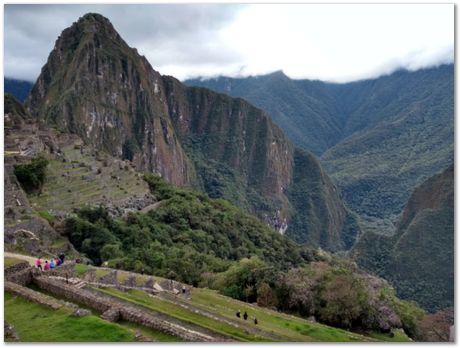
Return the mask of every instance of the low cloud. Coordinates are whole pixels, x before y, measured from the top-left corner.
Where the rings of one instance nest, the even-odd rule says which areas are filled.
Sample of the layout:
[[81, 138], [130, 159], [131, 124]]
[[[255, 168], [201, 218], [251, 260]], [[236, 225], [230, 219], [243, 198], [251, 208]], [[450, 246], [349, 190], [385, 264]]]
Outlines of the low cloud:
[[180, 79], [203, 76], [208, 77], [221, 75], [234, 76], [257, 75], [282, 69], [289, 77], [316, 79], [337, 82], [345, 82], [387, 74], [401, 68], [412, 70], [452, 62], [454, 58], [454, 5], [417, 4], [411, 5], [373, 5], [255, 4], [251, 5], [227, 4], [167, 4], [115, 5], [5, 5], [4, 26], [5, 43], [4, 58], [5, 76], [33, 81], [37, 78], [58, 35], [86, 12], [96, 12], [108, 17], [129, 45], [138, 49], [160, 73], [172, 75]]

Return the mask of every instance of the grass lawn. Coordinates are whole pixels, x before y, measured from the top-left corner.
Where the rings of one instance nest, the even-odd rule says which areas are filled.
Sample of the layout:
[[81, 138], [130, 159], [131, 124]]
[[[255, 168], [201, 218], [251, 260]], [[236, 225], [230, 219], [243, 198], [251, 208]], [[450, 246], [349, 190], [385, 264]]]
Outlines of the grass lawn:
[[397, 329], [392, 331], [392, 334], [378, 333], [369, 333], [369, 337], [370, 336], [379, 340], [390, 342], [412, 342], [412, 340], [406, 335], [402, 329]]
[[13, 295], [5, 291], [4, 304], [5, 320], [9, 323], [14, 326], [21, 342], [131, 342], [135, 340], [133, 331], [118, 324], [107, 322], [93, 315], [78, 318], [73, 316], [68, 308], [62, 308], [58, 310], [53, 310], [41, 305]]
[[126, 327], [135, 330], [139, 330], [142, 334], [142, 335], [153, 338], [158, 341], [163, 342], [185, 342], [182, 338], [176, 337], [155, 329], [142, 326], [139, 325], [131, 322], [126, 321], [122, 321], [118, 323], [124, 327]]
[[222, 322], [217, 321], [211, 318], [206, 317], [170, 303], [149, 296], [144, 292], [136, 290], [131, 290], [127, 292], [122, 292], [115, 289], [109, 288], [107, 289], [97, 289], [103, 292], [156, 311], [186, 322], [203, 327], [219, 334], [241, 341], [274, 341], [267, 338], [257, 336], [247, 333], [243, 330]]
[[88, 265], [79, 263], [81, 264], [75, 264], [75, 270], [78, 276], [84, 275], [88, 270], [89, 269]]
[[8, 257], [4, 257], [4, 268], [6, 268], [19, 263], [24, 262], [24, 260], [16, 259], [18, 258]]
[[[256, 316], [259, 322], [258, 329], [266, 333], [266, 336], [256, 335], [245, 330], [243, 328], [252, 325], [252, 320], [243, 324], [241, 329], [228, 324], [212, 319], [158, 298], [152, 297], [143, 292], [134, 290], [126, 292], [121, 292], [115, 289], [103, 289], [107, 293], [165, 314], [170, 315], [180, 320], [187, 321], [241, 341], [273, 341], [273, 335], [278, 336], [281, 341], [292, 341], [296, 342], [307, 341], [323, 341], [336, 342], [359, 341], [374, 341], [382, 338], [379, 337], [372, 338], [316, 323], [312, 323], [297, 317], [276, 312], [266, 309], [257, 307], [219, 295], [214, 291], [206, 289], [194, 289], [191, 304], [202, 309], [228, 319], [235, 319], [235, 313], [239, 308], [242, 312], [247, 311], [251, 318]], [[178, 297], [174, 299], [180, 301]]]
[[259, 327], [286, 337], [293, 341], [322, 341], [337, 342], [360, 341], [373, 341], [374, 339], [370, 338], [344, 330], [305, 320], [298, 317], [273, 311], [268, 309], [255, 306], [223, 296], [212, 290], [198, 288], [193, 290], [191, 303], [229, 318], [234, 318], [237, 310], [242, 312], [246, 311], [251, 318], [257, 317], [259, 323]]

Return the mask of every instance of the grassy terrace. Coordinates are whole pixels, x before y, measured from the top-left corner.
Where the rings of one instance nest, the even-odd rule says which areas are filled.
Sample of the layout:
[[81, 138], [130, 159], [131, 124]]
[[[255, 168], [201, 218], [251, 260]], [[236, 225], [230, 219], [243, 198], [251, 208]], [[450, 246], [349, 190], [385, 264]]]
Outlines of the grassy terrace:
[[22, 260], [17, 258], [11, 257], [4, 257], [4, 268], [6, 268], [22, 262], [24, 261]]
[[392, 338], [391, 335], [376, 333], [369, 334], [369, 338], [364, 336], [344, 330], [339, 329], [317, 323], [313, 323], [292, 315], [277, 312], [235, 300], [219, 294], [213, 290], [201, 288], [199, 289], [194, 289], [192, 298], [190, 302], [194, 305], [209, 310], [213, 310], [223, 316], [229, 318], [234, 318], [236, 310], [246, 311], [251, 316], [257, 317], [260, 326], [277, 333], [287, 334], [293, 338], [293, 331], [300, 335], [310, 336], [315, 341], [335, 341], [339, 342], [346, 341], [361, 341], [365, 340], [370, 341], [376, 340], [402, 342], [406, 342], [411, 340], [403, 333], [398, 330]]
[[105, 321], [94, 315], [91, 315], [79, 318], [71, 315], [71, 310], [67, 308], [62, 308], [58, 310], [53, 310], [39, 304], [24, 299], [5, 292], [5, 320], [9, 323], [14, 326], [21, 342], [130, 342], [135, 341], [133, 330], [123, 326]]
[[[81, 154], [79, 150], [70, 146], [62, 150], [68, 162], [63, 162], [59, 160], [50, 160], [47, 170], [47, 178], [40, 196], [34, 195], [29, 197], [32, 206], [39, 211], [48, 211], [52, 210], [61, 211], [68, 211], [75, 207], [102, 200], [104, 196], [111, 201], [118, 201], [123, 200], [134, 195], [141, 195], [149, 191], [148, 186], [137, 173], [131, 170], [120, 169], [118, 162], [108, 162], [106, 167], [102, 161], [98, 161], [95, 157], [88, 153]], [[90, 168], [101, 169], [101, 174], [94, 174]], [[85, 178], [85, 176], [92, 179]]]
[[[311, 322], [292, 316], [257, 307], [219, 295], [214, 291], [203, 289], [194, 289], [192, 299], [189, 304], [212, 314], [227, 321], [232, 321], [236, 320], [235, 313], [239, 308], [242, 312], [247, 311], [250, 316], [248, 322], [241, 321], [238, 328], [228, 323], [205, 316], [192, 309], [184, 308], [178, 304], [182, 301], [178, 297], [172, 296], [174, 303], [157, 297], [153, 297], [143, 292], [134, 290], [126, 292], [122, 292], [115, 289], [103, 289], [102, 292], [128, 301], [152, 310], [169, 315], [177, 319], [194, 324], [241, 341], [292, 341], [296, 342], [307, 341], [333, 341], [340, 342], [363, 341], [375, 341], [375, 339], [356, 334], [343, 330]], [[252, 320], [254, 315], [258, 318], [259, 324], [255, 326]]]

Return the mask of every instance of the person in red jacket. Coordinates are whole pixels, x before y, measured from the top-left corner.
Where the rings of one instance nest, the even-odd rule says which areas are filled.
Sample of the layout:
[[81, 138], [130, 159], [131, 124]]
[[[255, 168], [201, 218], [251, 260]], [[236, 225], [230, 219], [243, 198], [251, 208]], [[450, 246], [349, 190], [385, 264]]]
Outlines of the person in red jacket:
[[50, 263], [49, 265], [48, 261], [45, 261], [44, 269], [45, 271], [50, 269]]

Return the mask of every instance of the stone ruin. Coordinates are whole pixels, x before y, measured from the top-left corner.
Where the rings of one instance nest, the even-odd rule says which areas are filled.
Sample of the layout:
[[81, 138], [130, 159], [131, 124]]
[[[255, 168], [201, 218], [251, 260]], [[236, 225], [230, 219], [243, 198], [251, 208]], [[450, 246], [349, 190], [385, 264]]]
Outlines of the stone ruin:
[[[201, 330], [190, 325], [182, 326], [175, 319], [168, 320], [168, 317], [105, 294], [99, 293], [94, 290], [79, 288], [58, 279], [75, 275], [74, 263], [67, 263], [50, 272], [44, 272], [25, 263], [21, 263], [5, 269], [5, 290], [55, 309], [62, 307], [62, 302], [52, 297], [25, 287], [33, 283], [43, 290], [76, 303], [82, 303], [100, 313], [102, 319], [112, 321], [125, 320], [158, 330], [192, 342], [218, 342], [229, 341], [227, 337]], [[117, 271], [112, 271], [100, 279], [107, 282], [112, 281], [116, 283]], [[145, 283], [145, 287], [154, 288], [159, 285], [150, 276]], [[77, 316], [90, 314], [77, 306], [74, 312]], [[129, 275], [125, 283], [131, 285], [136, 281], [134, 275]], [[180, 283], [171, 280], [170, 284], [172, 289], [178, 288]], [[87, 279], [95, 279], [95, 272], [88, 271], [91, 275]]]

